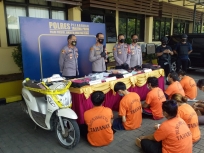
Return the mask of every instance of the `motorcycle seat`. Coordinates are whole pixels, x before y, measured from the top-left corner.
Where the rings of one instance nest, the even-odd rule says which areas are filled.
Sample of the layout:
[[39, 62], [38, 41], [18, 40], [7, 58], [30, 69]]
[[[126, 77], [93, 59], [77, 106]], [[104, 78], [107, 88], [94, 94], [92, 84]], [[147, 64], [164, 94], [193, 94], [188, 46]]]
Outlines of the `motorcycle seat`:
[[[26, 80], [25, 86], [33, 88], [41, 89], [45, 89], [45, 87], [41, 85], [37, 85], [39, 84], [34, 82], [35, 81], [29, 80], [27, 82]], [[33, 97], [44, 97], [45, 95], [44, 94], [33, 91], [31, 91], [29, 90]]]

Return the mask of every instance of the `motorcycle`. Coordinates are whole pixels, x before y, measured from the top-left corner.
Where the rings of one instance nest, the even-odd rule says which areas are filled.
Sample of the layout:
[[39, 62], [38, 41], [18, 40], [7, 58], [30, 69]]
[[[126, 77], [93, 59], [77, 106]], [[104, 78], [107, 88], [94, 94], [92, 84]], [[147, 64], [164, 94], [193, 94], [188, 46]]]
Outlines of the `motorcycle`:
[[78, 125], [76, 121], [77, 117], [76, 113], [71, 109], [72, 104], [70, 91], [68, 90], [71, 85], [71, 81], [62, 80], [58, 81], [44, 82], [39, 82], [33, 81], [27, 78], [23, 82], [22, 95], [24, 99], [22, 103], [23, 110], [28, 114], [35, 124], [44, 129], [47, 130], [55, 131], [56, 136], [59, 142], [63, 147], [71, 149], [77, 145], [80, 139], [80, 133]]

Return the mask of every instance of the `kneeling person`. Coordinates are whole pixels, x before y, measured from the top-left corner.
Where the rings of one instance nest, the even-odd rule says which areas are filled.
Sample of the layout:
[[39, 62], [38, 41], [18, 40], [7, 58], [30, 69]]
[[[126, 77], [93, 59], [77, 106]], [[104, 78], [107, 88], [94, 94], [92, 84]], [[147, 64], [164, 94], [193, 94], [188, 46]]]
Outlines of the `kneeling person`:
[[144, 152], [149, 153], [192, 153], [192, 135], [190, 130], [184, 120], [177, 116], [178, 108], [177, 104], [174, 100], [170, 100], [162, 103], [162, 107], [163, 113], [167, 120], [166, 120], [159, 126], [157, 126], [157, 130], [153, 134], [145, 136], [141, 136], [141, 137], [136, 139], [136, 145], [141, 148]]
[[113, 140], [113, 131], [111, 128], [111, 119], [113, 118], [113, 114], [111, 109], [106, 107], [102, 106], [102, 104], [104, 101], [105, 96], [103, 92], [99, 91], [92, 92], [91, 99], [94, 106], [92, 109], [88, 110], [84, 113], [84, 120], [88, 127], [88, 131], [87, 138], [90, 144], [94, 146], [104, 146], [110, 144]]
[[114, 87], [114, 91], [118, 93], [121, 96], [123, 96], [122, 100], [120, 101], [119, 110], [119, 116], [121, 116], [121, 118], [118, 118], [113, 121], [113, 129], [120, 130], [132, 130], [140, 127], [142, 122], [142, 108], [139, 95], [136, 93], [127, 91], [126, 86], [123, 82], [117, 82]]
[[147, 80], [147, 88], [150, 90], [147, 95], [145, 103], [142, 105], [143, 109], [143, 113], [149, 115], [153, 116], [153, 119], [158, 120], [163, 118], [162, 103], [162, 102], [166, 101], [166, 98], [163, 91], [158, 87], [158, 79], [155, 77], [149, 77]]

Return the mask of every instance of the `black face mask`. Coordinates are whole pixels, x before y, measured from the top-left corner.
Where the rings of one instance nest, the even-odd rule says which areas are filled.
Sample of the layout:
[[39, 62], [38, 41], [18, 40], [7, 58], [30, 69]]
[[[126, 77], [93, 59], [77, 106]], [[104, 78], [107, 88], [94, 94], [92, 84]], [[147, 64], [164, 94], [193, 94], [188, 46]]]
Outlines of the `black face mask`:
[[119, 41], [120, 43], [124, 43], [125, 40], [124, 39], [120, 39]]
[[133, 43], [137, 43], [138, 41], [138, 39], [133, 39]]
[[167, 43], [168, 42], [164, 41], [163, 40], [162, 45], [166, 45]]
[[98, 41], [101, 45], [102, 43], [103, 45], [104, 39], [98, 39]]
[[77, 41], [73, 41], [72, 40], [71, 45], [76, 46], [77, 45]]

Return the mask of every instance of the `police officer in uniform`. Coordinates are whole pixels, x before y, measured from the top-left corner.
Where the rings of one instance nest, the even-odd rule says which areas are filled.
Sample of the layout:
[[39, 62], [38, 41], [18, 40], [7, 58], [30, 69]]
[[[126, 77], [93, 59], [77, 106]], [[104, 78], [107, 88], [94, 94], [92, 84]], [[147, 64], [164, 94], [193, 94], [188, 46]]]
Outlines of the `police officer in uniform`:
[[127, 44], [124, 43], [125, 39], [124, 35], [123, 34], [119, 34], [118, 37], [118, 44], [116, 44], [113, 48], [113, 52], [114, 58], [116, 62], [116, 69], [120, 69], [124, 67], [130, 66], [130, 61], [131, 55]]
[[182, 65], [182, 70], [186, 72], [187, 72], [188, 65], [189, 59], [188, 61], [189, 56], [188, 56], [192, 51], [192, 46], [191, 44], [187, 42], [187, 37], [189, 37], [185, 34], [182, 35], [182, 40], [179, 44], [178, 42], [174, 50], [174, 53], [178, 55], [177, 58], [176, 67], [177, 65], [177, 73], [181, 68]]
[[61, 51], [59, 59], [60, 72], [63, 74], [61, 75], [67, 78], [65, 79], [72, 79], [76, 78], [79, 74], [78, 65], [78, 58], [79, 54], [78, 53], [78, 49], [76, 48], [77, 40], [76, 36], [72, 34], [70, 34], [67, 39], [68, 43], [68, 45], [64, 47]]
[[130, 67], [132, 68], [139, 65], [140, 67], [142, 64], [142, 56], [141, 47], [137, 44], [138, 40], [138, 36], [136, 34], [132, 34], [134, 35], [131, 35], [132, 43], [129, 47], [130, 47], [130, 52], [131, 56], [130, 61]]
[[101, 33], [97, 33], [96, 36], [96, 44], [94, 45], [90, 48], [89, 61], [92, 62], [92, 73], [100, 73], [106, 71], [106, 67], [105, 62], [107, 60], [107, 56], [105, 47], [103, 46], [104, 40], [104, 35]]
[[170, 46], [167, 45], [168, 39], [167, 37], [162, 37], [161, 41], [161, 45], [156, 48], [156, 54], [158, 58], [158, 63], [161, 67], [162, 68], [164, 69], [165, 75], [167, 77], [171, 70], [171, 55], [173, 55], [173, 52]]

